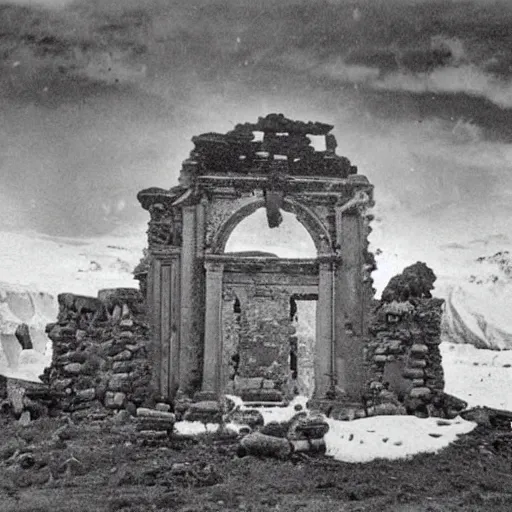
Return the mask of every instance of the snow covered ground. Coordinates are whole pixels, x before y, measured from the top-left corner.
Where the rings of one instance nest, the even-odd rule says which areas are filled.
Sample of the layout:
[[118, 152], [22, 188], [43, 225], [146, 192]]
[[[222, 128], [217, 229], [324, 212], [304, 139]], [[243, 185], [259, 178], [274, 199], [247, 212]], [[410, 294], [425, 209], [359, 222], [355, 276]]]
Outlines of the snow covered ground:
[[[471, 431], [477, 424], [458, 418], [451, 420], [440, 420], [436, 418], [422, 419], [410, 416], [380, 416], [350, 421], [327, 419], [329, 430], [325, 437], [326, 454], [338, 460], [355, 463], [372, 461], [378, 458], [397, 459], [406, 458], [419, 453], [436, 452], [447, 446], [460, 435]], [[308, 398], [298, 397], [286, 407], [265, 407], [257, 408], [263, 416], [265, 424], [275, 421], [282, 422], [289, 420], [296, 414], [295, 405], [299, 404], [304, 407]], [[193, 435], [216, 432], [219, 425], [183, 421], [175, 423], [175, 431], [181, 434]], [[229, 423], [225, 428], [238, 432], [241, 426]], [[243, 409], [243, 403], [236, 397], [230, 397]]]

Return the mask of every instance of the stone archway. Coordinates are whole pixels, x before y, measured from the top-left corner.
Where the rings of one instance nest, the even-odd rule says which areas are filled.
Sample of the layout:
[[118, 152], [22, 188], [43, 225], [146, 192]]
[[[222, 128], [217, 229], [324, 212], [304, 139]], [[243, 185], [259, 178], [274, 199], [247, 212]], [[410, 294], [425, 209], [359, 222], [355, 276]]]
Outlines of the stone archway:
[[[281, 115], [272, 114], [253, 123], [246, 123], [225, 134], [207, 133], [193, 138], [194, 148], [182, 167], [178, 186], [168, 190], [153, 188], [140, 191], [138, 198], [151, 215], [148, 232], [149, 266], [147, 277], [147, 302], [151, 311], [154, 335], [153, 352], [155, 367], [154, 383], [162, 395], [173, 396], [177, 388], [190, 395], [199, 390], [209, 395], [218, 396], [222, 391], [222, 326], [221, 307], [225, 283], [232, 287], [249, 285], [270, 288], [273, 293], [280, 293], [268, 275], [276, 276], [296, 293], [316, 293], [318, 298], [315, 364], [315, 395], [319, 398], [331, 396], [336, 389], [351, 399], [358, 400], [364, 384], [364, 364], [363, 341], [366, 330], [366, 306], [372, 295], [370, 272], [373, 268], [373, 256], [367, 251], [368, 219], [364, 209], [372, 204], [373, 188], [348, 159], [336, 154], [336, 141], [330, 133], [332, 126], [318, 123], [292, 121]], [[223, 254], [227, 239], [238, 222], [262, 206], [266, 208], [269, 227], [280, 225], [281, 210], [294, 213], [310, 234], [317, 249], [317, 257], [306, 261], [239, 258]], [[325, 151], [314, 151], [308, 135], [325, 137]], [[255, 131], [264, 133], [263, 140], [255, 140]], [[244, 280], [248, 272], [252, 276], [250, 284]]]
[[[282, 203], [282, 209], [289, 213], [293, 213], [309, 234], [315, 245], [318, 254], [328, 254], [332, 245], [331, 235], [328, 230], [327, 226], [323, 224], [321, 219], [309, 208], [295, 199], [288, 197], [284, 197]], [[211, 248], [211, 253], [223, 253], [228, 239], [233, 231], [240, 222], [250, 216], [257, 210], [266, 206], [265, 197], [259, 197], [245, 204], [235, 211], [215, 229], [215, 233], [212, 241]]]

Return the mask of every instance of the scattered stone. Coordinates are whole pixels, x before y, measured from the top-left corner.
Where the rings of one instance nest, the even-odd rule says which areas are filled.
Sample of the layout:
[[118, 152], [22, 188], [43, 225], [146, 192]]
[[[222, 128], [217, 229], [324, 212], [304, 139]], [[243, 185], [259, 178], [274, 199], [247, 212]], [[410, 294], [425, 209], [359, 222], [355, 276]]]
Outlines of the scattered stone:
[[186, 421], [200, 421], [204, 423], [219, 423], [222, 419], [222, 408], [219, 402], [210, 400], [211, 401], [205, 401], [192, 403], [184, 415], [183, 419]]
[[244, 437], [240, 442], [237, 452], [237, 454], [241, 457], [248, 455], [264, 456], [273, 457], [281, 459], [286, 459], [293, 453], [293, 446], [287, 439], [270, 436], [256, 432], [254, 432]]
[[329, 425], [325, 422], [321, 416], [299, 417], [292, 419], [289, 430], [287, 434], [288, 439], [295, 440], [322, 439], [329, 430]]
[[253, 409], [249, 409], [247, 410], [235, 410], [227, 415], [226, 421], [234, 423], [238, 425], [246, 425], [253, 429], [259, 426], [264, 426], [264, 419], [260, 411]]
[[33, 344], [31, 339], [30, 330], [28, 324], [22, 323], [16, 328], [15, 335], [16, 338], [20, 344], [23, 350], [33, 349]]
[[20, 425], [24, 427], [28, 426], [31, 422], [31, 418], [30, 413], [28, 410], [24, 410], [26, 411], [23, 411], [18, 421]]
[[168, 412], [171, 410], [171, 406], [169, 404], [163, 403], [157, 403], [155, 407], [156, 410], [159, 411], [164, 412]]

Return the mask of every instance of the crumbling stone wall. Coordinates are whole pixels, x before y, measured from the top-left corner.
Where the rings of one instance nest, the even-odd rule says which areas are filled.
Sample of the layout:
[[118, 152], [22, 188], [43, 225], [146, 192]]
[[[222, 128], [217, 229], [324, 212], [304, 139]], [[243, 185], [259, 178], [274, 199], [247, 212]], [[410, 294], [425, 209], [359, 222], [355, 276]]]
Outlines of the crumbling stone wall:
[[290, 294], [286, 290], [263, 286], [255, 286], [245, 288], [244, 298], [240, 301], [240, 310], [238, 322], [238, 349], [239, 359], [237, 371], [233, 384], [233, 391], [247, 400], [278, 400], [282, 398], [282, 392], [286, 383], [290, 376], [289, 360], [290, 352], [290, 337], [296, 332], [290, 321]]
[[[383, 294], [383, 301], [373, 301], [372, 310], [372, 321], [370, 327], [370, 337], [366, 349], [366, 356], [368, 376], [366, 403], [376, 414], [407, 413], [427, 416], [439, 414], [438, 408], [443, 396], [444, 378], [441, 355], [439, 347], [440, 343], [442, 311], [444, 300], [436, 298], [425, 298], [424, 293], [411, 294], [408, 289], [408, 300], [387, 300], [396, 298], [390, 293]], [[397, 291], [399, 298], [403, 299], [402, 293]], [[391, 281], [396, 285], [398, 278]], [[413, 295], [423, 295], [418, 298]]]
[[65, 412], [81, 413], [86, 416], [107, 410], [113, 411], [125, 408], [134, 413], [135, 408], [146, 404], [152, 399], [149, 330], [146, 321], [142, 296], [137, 289], [122, 289], [101, 290], [97, 298], [66, 294], [58, 295], [59, 311], [57, 322], [47, 325], [47, 333], [53, 343], [53, 359], [50, 368], [46, 369], [42, 379], [49, 387], [51, 393], [58, 397], [59, 408]]

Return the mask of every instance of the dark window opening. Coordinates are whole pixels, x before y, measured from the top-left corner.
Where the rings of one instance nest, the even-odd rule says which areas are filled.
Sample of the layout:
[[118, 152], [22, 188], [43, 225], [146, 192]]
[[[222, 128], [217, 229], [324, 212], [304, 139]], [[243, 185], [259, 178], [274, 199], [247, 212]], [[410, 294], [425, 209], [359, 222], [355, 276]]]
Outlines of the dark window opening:
[[230, 380], [234, 380], [237, 375], [238, 375], [239, 369], [240, 360], [240, 356], [237, 352], [231, 356], [230, 367], [231, 365]]
[[290, 297], [290, 322], [296, 321], [297, 319], [296, 314], [297, 316], [297, 305], [296, 301], [294, 297]]
[[233, 308], [233, 312], [236, 314], [240, 314], [241, 312], [241, 307], [240, 302], [238, 298], [235, 298]]
[[291, 375], [292, 379], [297, 379], [298, 373], [298, 340], [296, 336], [292, 336], [290, 339], [290, 355], [289, 362]]

